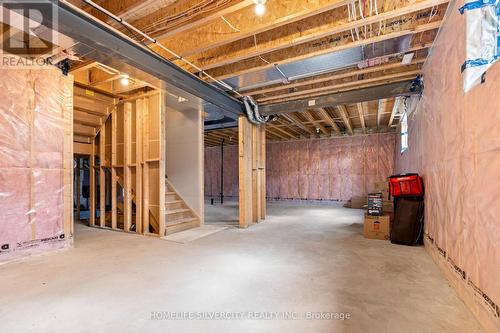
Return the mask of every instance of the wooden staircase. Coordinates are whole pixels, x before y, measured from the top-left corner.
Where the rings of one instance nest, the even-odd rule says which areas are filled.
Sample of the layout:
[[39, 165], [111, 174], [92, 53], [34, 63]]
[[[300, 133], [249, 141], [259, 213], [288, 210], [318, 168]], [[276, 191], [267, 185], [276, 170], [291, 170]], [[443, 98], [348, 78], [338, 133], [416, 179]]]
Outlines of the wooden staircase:
[[168, 181], [166, 182], [165, 203], [165, 220], [166, 230], [165, 235], [167, 235], [200, 226], [200, 220], [179, 195]]

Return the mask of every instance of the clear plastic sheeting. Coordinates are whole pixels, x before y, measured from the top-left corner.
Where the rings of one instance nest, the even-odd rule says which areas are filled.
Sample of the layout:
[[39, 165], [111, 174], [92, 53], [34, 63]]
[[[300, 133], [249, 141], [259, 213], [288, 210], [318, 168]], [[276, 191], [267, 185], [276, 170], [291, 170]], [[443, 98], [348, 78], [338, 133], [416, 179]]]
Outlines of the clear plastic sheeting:
[[0, 68], [0, 149], [0, 262], [31, 253], [63, 247], [71, 241], [71, 216], [72, 212], [71, 197], [72, 147], [72, 79], [61, 75], [58, 69], [34, 69]]
[[466, 27], [466, 50], [465, 61], [462, 65], [464, 91], [467, 92], [481, 82], [482, 75], [497, 61], [500, 56], [500, 0], [468, 0], [459, 10], [461, 14], [465, 15]]
[[500, 66], [493, 66], [488, 73], [485, 83], [465, 94], [462, 88], [461, 74], [459, 68], [465, 56], [465, 28], [458, 10], [462, 3], [452, 3], [449, 16], [443, 26], [428, 60], [423, 69], [425, 84], [424, 94], [415, 112], [408, 115], [409, 137], [409, 147], [405, 153], [396, 155], [396, 171], [401, 172], [417, 172], [423, 177], [425, 188], [425, 222], [426, 246], [435, 258], [440, 258], [448, 276], [454, 277], [454, 285], [462, 298], [485, 327], [492, 332], [500, 332], [500, 226], [499, 221], [500, 211]]
[[[356, 196], [364, 196], [369, 192], [374, 191], [376, 182], [383, 181], [393, 173], [396, 135], [391, 133], [361, 136], [295, 141], [267, 143], [266, 152], [266, 196], [271, 199], [290, 199], [347, 201]], [[205, 195], [209, 197], [215, 197], [220, 195], [220, 147], [205, 148]], [[224, 147], [224, 196], [238, 196], [238, 151], [237, 146]]]

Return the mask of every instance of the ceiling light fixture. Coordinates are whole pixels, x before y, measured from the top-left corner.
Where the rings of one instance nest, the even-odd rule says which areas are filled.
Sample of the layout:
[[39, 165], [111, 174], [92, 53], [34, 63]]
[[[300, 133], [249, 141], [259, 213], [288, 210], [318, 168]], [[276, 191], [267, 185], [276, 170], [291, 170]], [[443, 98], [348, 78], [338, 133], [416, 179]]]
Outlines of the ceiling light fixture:
[[265, 6], [266, 0], [254, 0], [255, 6], [255, 13], [259, 16], [261, 16], [265, 14], [266, 8]]
[[128, 86], [130, 81], [129, 78], [129, 76], [125, 74], [124, 73], [121, 77], [120, 82], [123, 86]]

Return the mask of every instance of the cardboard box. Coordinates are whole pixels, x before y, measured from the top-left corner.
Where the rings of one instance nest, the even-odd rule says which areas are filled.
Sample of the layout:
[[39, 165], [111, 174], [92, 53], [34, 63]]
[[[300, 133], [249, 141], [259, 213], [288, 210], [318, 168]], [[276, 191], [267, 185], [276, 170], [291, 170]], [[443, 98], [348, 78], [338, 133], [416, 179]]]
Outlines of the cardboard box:
[[375, 182], [375, 192], [381, 192], [383, 195], [384, 200], [388, 200], [389, 196], [389, 186], [388, 181], [379, 181]]
[[375, 216], [365, 215], [364, 226], [364, 237], [366, 238], [373, 239], [388, 240], [390, 236], [390, 218], [388, 214], [381, 216]]
[[367, 202], [367, 198], [365, 197], [360, 197], [354, 196], [356, 197], [352, 197], [350, 201], [350, 208], [358, 209], [362, 209], [366, 206]]
[[393, 201], [385, 200], [383, 202], [383, 212], [386, 213], [394, 212], [394, 205]]
[[376, 191], [388, 191], [389, 189], [389, 183], [386, 179], [386, 181], [378, 181], [374, 183]]

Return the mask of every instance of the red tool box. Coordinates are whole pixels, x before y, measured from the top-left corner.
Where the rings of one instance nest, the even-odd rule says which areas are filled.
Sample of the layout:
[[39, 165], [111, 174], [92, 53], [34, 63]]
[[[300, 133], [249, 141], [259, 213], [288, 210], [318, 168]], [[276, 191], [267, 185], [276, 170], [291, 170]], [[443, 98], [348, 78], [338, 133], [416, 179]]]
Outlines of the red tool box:
[[423, 183], [421, 177], [417, 174], [404, 174], [402, 175], [397, 175], [389, 177], [389, 187], [390, 193], [393, 197], [418, 196], [423, 196], [424, 193], [423, 188]]

